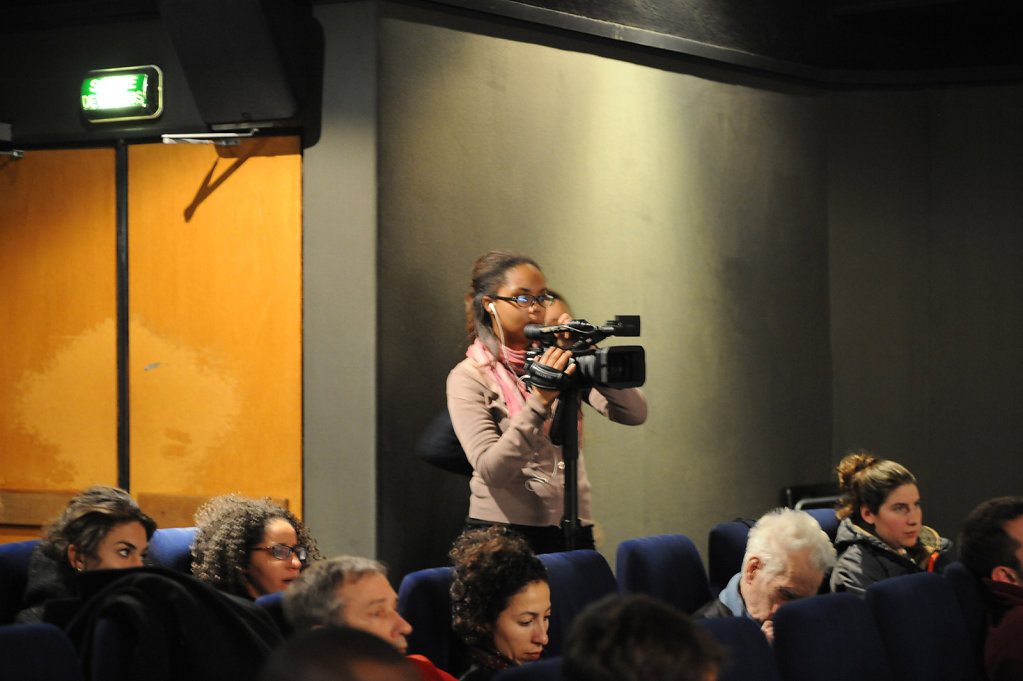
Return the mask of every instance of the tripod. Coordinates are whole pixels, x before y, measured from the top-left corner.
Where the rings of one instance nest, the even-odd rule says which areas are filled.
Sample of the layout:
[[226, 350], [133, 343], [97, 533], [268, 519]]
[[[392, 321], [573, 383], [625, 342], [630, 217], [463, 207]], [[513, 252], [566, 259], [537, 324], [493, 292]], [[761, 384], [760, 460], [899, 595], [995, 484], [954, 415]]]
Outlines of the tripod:
[[561, 525], [564, 532], [566, 550], [575, 550], [578, 546], [578, 535], [580, 527], [578, 503], [578, 414], [581, 407], [581, 391], [577, 388], [570, 388], [560, 394], [550, 429], [550, 437], [553, 444], [562, 446], [562, 459], [564, 463], [564, 513]]

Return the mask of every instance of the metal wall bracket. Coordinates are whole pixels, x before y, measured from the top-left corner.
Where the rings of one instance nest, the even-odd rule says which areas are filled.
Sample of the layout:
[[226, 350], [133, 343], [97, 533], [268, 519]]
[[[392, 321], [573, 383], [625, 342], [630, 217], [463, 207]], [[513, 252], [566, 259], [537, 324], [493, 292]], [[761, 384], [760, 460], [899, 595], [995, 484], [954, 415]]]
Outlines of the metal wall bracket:
[[236, 146], [240, 144], [242, 138], [251, 138], [259, 129], [253, 128], [243, 133], [227, 132], [215, 132], [172, 134], [162, 134], [161, 139], [164, 144], [212, 144], [218, 146]]

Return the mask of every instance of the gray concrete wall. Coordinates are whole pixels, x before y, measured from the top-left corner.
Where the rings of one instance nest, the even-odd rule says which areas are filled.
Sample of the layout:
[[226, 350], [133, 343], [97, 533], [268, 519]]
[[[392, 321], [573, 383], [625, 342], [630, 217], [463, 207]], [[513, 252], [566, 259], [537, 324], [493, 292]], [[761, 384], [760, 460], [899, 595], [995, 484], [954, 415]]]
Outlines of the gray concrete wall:
[[636, 430], [609, 424], [590, 413], [585, 426], [585, 449], [606, 556], [625, 538], [664, 532], [688, 533], [702, 549], [710, 525], [737, 516], [755, 516], [774, 505], [785, 485], [828, 480], [843, 450], [862, 445], [904, 462], [920, 476], [928, 522], [953, 537], [965, 512], [983, 497], [1018, 491], [1021, 470], [1021, 253], [1019, 166], [1023, 142], [1015, 117], [1023, 94], [1016, 86], [838, 93], [806, 91], [531, 28], [369, 1], [318, 7], [328, 41], [322, 140], [306, 152], [306, 514], [328, 552], [357, 552], [387, 559], [396, 579], [409, 570], [441, 563], [467, 509], [466, 481], [416, 460], [412, 450], [423, 427], [444, 405], [444, 377], [464, 352], [462, 299], [473, 259], [488, 248], [507, 247], [533, 254], [579, 316], [600, 322], [617, 314], [641, 314], [648, 367], [649, 423]]
[[445, 551], [459, 528], [467, 506], [467, 481], [430, 468], [411, 454], [419, 431], [444, 405], [444, 376], [465, 353], [463, 298], [474, 258], [497, 246], [529, 252], [541, 263], [550, 285], [566, 295], [577, 315], [599, 323], [619, 314], [641, 314], [648, 373], [649, 423], [637, 429], [608, 424], [590, 411], [585, 423], [585, 456], [594, 487], [594, 512], [603, 532], [602, 550], [612, 563], [617, 543], [626, 538], [666, 532], [688, 533], [702, 546], [711, 525], [738, 516], [756, 516], [777, 503], [782, 486], [825, 479], [829, 471], [831, 421], [827, 294], [826, 109], [822, 98], [806, 93], [773, 91], [631, 62], [626, 52], [589, 53], [586, 47], [524, 29], [502, 28], [387, 5], [380, 27], [379, 521], [378, 552], [397, 572], [446, 563]]
[[962, 519], [977, 502], [999, 494], [1018, 494], [1023, 476], [1023, 344], [1023, 232], [1020, 228], [1023, 136], [1015, 116], [1023, 102], [1023, 87], [995, 87], [840, 94], [832, 98], [829, 162], [830, 282], [835, 395], [834, 447], [836, 460], [848, 447], [863, 446], [906, 464], [919, 478], [926, 521], [951, 538], [958, 534]]
[[374, 2], [320, 6], [317, 13], [326, 37], [322, 130], [319, 142], [305, 151], [303, 167], [304, 213], [304, 474], [305, 518], [327, 556], [340, 553], [375, 556], [376, 529], [375, 512], [376, 391], [375, 364], [377, 353], [376, 319], [377, 251], [376, 11]]

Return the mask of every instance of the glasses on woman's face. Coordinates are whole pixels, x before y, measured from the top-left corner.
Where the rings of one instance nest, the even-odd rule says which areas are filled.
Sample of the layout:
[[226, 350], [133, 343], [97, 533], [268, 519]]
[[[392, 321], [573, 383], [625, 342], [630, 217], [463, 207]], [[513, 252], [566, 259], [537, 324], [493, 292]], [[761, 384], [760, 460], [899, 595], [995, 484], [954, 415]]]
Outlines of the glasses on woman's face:
[[556, 299], [552, 294], [544, 294], [537, 296], [521, 294], [516, 296], [493, 296], [496, 299], [510, 302], [521, 308], [528, 308], [535, 304], [548, 309]]
[[308, 556], [308, 548], [304, 546], [290, 546], [282, 544], [275, 544], [275, 545], [264, 547], [253, 547], [253, 550], [263, 550], [270, 551], [274, 558], [282, 561], [289, 560], [292, 554], [296, 555], [301, 563], [305, 563]]

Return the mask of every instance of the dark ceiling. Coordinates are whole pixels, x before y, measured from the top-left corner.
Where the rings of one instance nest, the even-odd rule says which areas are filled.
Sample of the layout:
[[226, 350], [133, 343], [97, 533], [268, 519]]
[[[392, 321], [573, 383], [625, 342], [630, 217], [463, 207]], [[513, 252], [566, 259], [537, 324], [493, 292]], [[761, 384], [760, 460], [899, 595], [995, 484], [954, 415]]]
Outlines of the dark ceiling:
[[158, 15], [158, 0], [0, 0], [0, 31], [5, 32], [78, 24], [96, 21]]
[[[1023, 4], [1017, 0], [832, 0], [828, 26], [835, 40], [833, 49], [837, 59], [854, 67], [882, 68], [889, 64], [897, 68], [926, 69], [1005, 67], [1023, 66], [1023, 42], [1020, 38], [1023, 25]], [[857, 54], [863, 55], [863, 64], [857, 63]]]
[[[433, 0], [438, 3], [502, 14], [500, 7], [519, 6], [571, 14], [730, 49], [744, 51], [769, 60], [785, 61], [827, 71], [969, 71], [985, 73], [1023, 73], [1023, 0], [486, 0]], [[56, 26], [158, 16], [160, 0], [0, 0], [0, 33], [42, 29]], [[740, 26], [741, 33], [713, 32], [715, 20], [717, 25]], [[250, 0], [253, 7], [272, 0]], [[312, 0], [312, 4], [325, 4], [336, 0]]]

